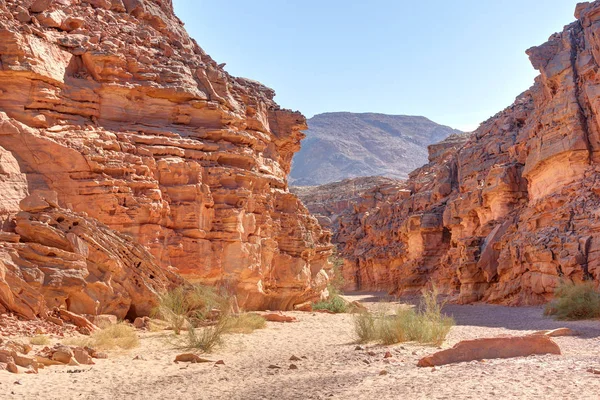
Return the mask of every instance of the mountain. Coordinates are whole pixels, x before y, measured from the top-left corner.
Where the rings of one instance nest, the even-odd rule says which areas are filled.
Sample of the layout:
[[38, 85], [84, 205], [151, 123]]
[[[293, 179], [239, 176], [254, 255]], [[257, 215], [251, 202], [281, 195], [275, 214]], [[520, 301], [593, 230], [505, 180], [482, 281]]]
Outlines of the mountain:
[[577, 19], [543, 44], [527, 50], [531, 63], [540, 73], [531, 88], [518, 96], [513, 104], [485, 122], [469, 136], [453, 138], [429, 147], [430, 163], [410, 173], [403, 189], [387, 195], [371, 207], [356, 208], [339, 219], [340, 227], [335, 237], [345, 261], [343, 272], [350, 288], [367, 290], [386, 289], [398, 294], [418, 293], [421, 289], [435, 285], [441, 292], [462, 303], [481, 301], [514, 305], [543, 303], [552, 298], [556, 288], [563, 282], [592, 281], [597, 287], [600, 280], [600, 108], [600, 1], [578, 4], [575, 13]]
[[309, 129], [305, 131], [306, 137], [301, 144], [301, 150], [293, 157], [290, 181], [294, 186], [306, 186], [317, 185], [339, 181], [348, 178], [368, 176], [383, 176], [405, 180], [409, 172], [427, 162], [427, 145], [438, 142], [451, 134], [461, 132], [446, 126], [440, 125], [424, 117], [365, 113], [333, 112], [316, 115], [307, 121]]

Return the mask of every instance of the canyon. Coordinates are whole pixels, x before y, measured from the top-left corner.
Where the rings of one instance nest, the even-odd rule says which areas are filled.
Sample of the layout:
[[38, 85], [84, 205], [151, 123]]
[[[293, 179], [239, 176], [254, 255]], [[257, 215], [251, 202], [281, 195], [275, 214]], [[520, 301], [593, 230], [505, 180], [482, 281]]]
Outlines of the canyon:
[[11, 311], [28, 318], [45, 315], [48, 309], [61, 308], [84, 314], [110, 313], [132, 319], [149, 313], [158, 292], [186, 282], [221, 286], [236, 296], [239, 305], [248, 309], [291, 309], [296, 304], [319, 298], [328, 281], [330, 235], [288, 189], [287, 177], [294, 152], [298, 151], [306, 124], [304, 115], [281, 108], [273, 101], [274, 91], [253, 80], [233, 77], [206, 54], [186, 32], [182, 23], [174, 14], [171, 0], [8, 0], [0, 3], [0, 224], [0, 311]]
[[548, 301], [561, 281], [600, 280], [600, 127], [599, 123], [600, 103], [600, 2], [579, 3], [575, 13], [576, 20], [543, 44], [526, 50], [532, 64], [540, 73], [532, 87], [520, 95], [512, 105], [486, 121], [471, 135], [453, 137], [429, 147], [429, 163], [411, 173], [402, 190], [386, 194], [375, 201], [358, 203], [351, 211], [339, 217], [339, 229], [335, 236], [345, 261], [343, 272], [348, 289], [373, 290], [388, 290], [396, 294], [413, 294], [433, 284], [452, 300], [462, 303], [481, 301], [511, 305], [539, 304]]

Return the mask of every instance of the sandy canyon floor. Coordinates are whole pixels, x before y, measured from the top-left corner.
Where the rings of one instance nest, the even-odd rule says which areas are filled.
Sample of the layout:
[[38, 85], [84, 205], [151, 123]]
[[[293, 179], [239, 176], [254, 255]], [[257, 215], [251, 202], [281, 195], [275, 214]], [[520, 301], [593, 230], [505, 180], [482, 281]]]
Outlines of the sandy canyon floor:
[[[212, 360], [223, 360], [225, 365], [173, 363], [175, 356], [182, 352], [167, 343], [164, 333], [140, 333], [141, 347], [127, 352], [110, 353], [108, 360], [97, 360], [94, 366], [45, 368], [37, 375], [21, 374], [15, 375], [0, 370], [0, 399], [305, 399], [427, 399], [540, 398], [598, 399], [600, 395], [600, 376], [586, 371], [591, 368], [600, 369], [600, 321], [558, 322], [543, 317], [541, 307], [512, 308], [488, 305], [446, 306], [446, 312], [453, 315], [457, 322], [442, 347], [449, 347], [461, 340], [502, 335], [520, 335], [537, 330], [568, 327], [580, 333], [578, 337], [555, 337], [562, 351], [562, 356], [538, 356], [501, 360], [484, 360], [432, 368], [418, 368], [415, 363], [423, 356], [435, 352], [438, 348], [409, 344], [390, 346], [368, 345], [357, 351], [353, 336], [353, 316], [348, 314], [336, 315], [316, 313], [288, 313], [298, 318], [296, 323], [268, 323], [267, 328], [247, 335], [228, 335], [226, 346], [207, 356]], [[375, 295], [351, 295], [350, 300], [359, 300], [370, 308], [391, 307], [393, 302], [382, 303]], [[391, 351], [393, 358], [384, 359], [385, 351]], [[302, 361], [289, 361], [292, 355], [299, 357]], [[298, 368], [288, 369], [293, 362]]]

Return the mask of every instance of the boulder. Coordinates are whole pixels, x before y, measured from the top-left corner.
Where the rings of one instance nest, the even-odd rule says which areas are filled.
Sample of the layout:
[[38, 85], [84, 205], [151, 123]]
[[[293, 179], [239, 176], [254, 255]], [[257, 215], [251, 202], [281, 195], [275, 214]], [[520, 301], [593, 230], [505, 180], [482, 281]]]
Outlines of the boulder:
[[462, 341], [458, 343], [450, 349], [440, 351], [424, 358], [420, 359], [417, 366], [422, 367], [430, 367], [477, 360], [502, 358], [525, 357], [538, 354], [538, 355], [551, 354], [560, 355], [561, 351], [557, 344], [547, 336], [543, 335], [528, 335], [530, 336], [514, 337], [486, 338]]

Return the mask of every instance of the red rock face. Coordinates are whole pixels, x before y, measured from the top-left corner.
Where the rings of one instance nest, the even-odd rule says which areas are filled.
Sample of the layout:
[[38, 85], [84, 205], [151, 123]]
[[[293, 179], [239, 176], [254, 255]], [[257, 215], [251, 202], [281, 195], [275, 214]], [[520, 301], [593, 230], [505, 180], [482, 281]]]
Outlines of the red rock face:
[[[257, 82], [228, 75], [186, 33], [173, 11], [171, 1], [115, 0], [7, 1], [0, 5], [0, 147], [16, 161], [17, 175], [7, 170], [0, 185], [14, 186], [3, 196], [0, 214], [9, 229], [19, 200], [36, 189], [57, 191], [60, 207], [84, 214], [144, 245], [163, 268], [172, 267], [191, 281], [224, 285], [237, 294], [239, 303], [249, 309], [291, 309], [293, 305], [316, 297], [326, 283], [330, 248], [329, 237], [286, 186], [292, 156], [298, 149], [306, 119], [299, 113], [281, 109], [273, 100], [274, 92]], [[20, 185], [8, 184], [16, 178]]]
[[470, 138], [460, 140], [452, 139], [430, 147], [430, 163], [412, 173], [406, 185], [408, 192], [402, 191], [365, 210], [358, 210], [340, 219], [340, 230], [336, 237], [346, 258], [344, 272], [349, 288], [372, 289], [388, 289], [398, 293], [413, 293], [432, 283], [461, 302], [482, 301], [511, 304], [533, 304], [548, 300], [561, 279], [577, 281], [600, 278], [599, 190], [598, 173], [600, 169], [600, 76], [598, 72], [600, 61], [600, 1], [579, 4], [576, 13], [577, 21], [565, 27], [563, 32], [552, 36], [548, 42], [527, 51], [533, 65], [540, 73], [533, 86], [517, 98], [514, 104], [484, 123]]

